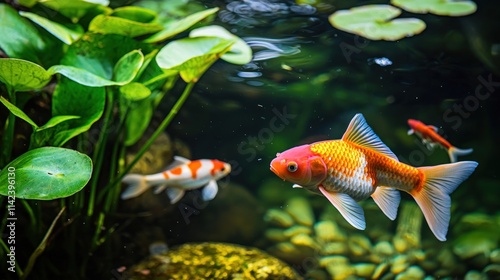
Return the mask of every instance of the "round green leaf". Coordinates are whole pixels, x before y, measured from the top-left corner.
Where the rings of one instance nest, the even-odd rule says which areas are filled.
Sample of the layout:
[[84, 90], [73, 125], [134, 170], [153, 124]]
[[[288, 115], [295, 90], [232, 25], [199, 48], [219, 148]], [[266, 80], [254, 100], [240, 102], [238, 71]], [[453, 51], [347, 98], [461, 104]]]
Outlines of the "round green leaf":
[[181, 76], [185, 82], [196, 82], [207, 69], [220, 57], [229, 50], [234, 43], [234, 40], [228, 40], [217, 37], [200, 37], [196, 38], [187, 38], [171, 42], [161, 49], [156, 58], [156, 62], [160, 68], [178, 70]]
[[125, 99], [132, 101], [138, 101], [146, 98], [150, 96], [151, 94], [151, 90], [141, 83], [130, 83], [120, 87], [120, 92]]
[[422, 20], [414, 18], [392, 19], [400, 14], [402, 10], [389, 5], [367, 5], [345, 10], [340, 10], [329, 16], [329, 22], [336, 28], [351, 33], [359, 35], [372, 40], [382, 40], [393, 41], [412, 36], [420, 33], [425, 29], [426, 25]]
[[[8, 164], [0, 173], [0, 194], [6, 196], [14, 194], [16, 198], [27, 199], [51, 200], [70, 196], [79, 191], [86, 185], [90, 178], [92, 173], [92, 160], [86, 155], [70, 149], [52, 147], [43, 147], [26, 152]], [[8, 193], [13, 190], [16, 193]]]
[[237, 36], [234, 35], [221, 26], [211, 25], [213, 26], [207, 26], [195, 29], [190, 32], [189, 37], [196, 37], [213, 36], [222, 38], [226, 39], [235, 40], [234, 44], [228, 52], [224, 54], [221, 58], [226, 61], [230, 63], [237, 64], [245, 64], [250, 62], [252, 58], [252, 51], [250, 47], [246, 43], [246, 42]]
[[0, 81], [4, 83], [16, 91], [27, 91], [39, 89], [45, 86], [51, 80], [51, 74], [42, 67], [32, 62], [20, 59], [12, 58], [0, 58]]
[[471, 14], [475, 12], [477, 8], [476, 4], [471, 1], [462, 1], [440, 0], [391, 0], [391, 4], [399, 7], [407, 11], [415, 13], [430, 13], [438, 15], [449, 16], [463, 16]]

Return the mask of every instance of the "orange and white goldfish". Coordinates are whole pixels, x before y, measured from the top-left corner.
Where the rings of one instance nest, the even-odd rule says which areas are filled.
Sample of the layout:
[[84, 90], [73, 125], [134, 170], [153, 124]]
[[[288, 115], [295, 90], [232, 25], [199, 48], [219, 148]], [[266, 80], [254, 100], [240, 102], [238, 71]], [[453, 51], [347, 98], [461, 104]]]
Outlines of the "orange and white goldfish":
[[429, 151], [433, 149], [436, 144], [447, 150], [450, 158], [450, 162], [456, 162], [458, 156], [466, 155], [472, 153], [473, 149], [460, 149], [453, 146], [446, 140], [438, 134], [438, 128], [434, 126], [425, 124], [420, 121], [412, 119], [408, 119], [408, 124], [411, 128], [408, 132], [408, 136], [414, 133], [422, 139], [422, 143], [428, 147]]
[[271, 171], [284, 180], [294, 183], [294, 187], [302, 187], [325, 196], [349, 223], [354, 227], [361, 230], [365, 229], [366, 224], [363, 209], [356, 203], [371, 196], [387, 217], [393, 221], [396, 217], [401, 196], [398, 190], [406, 192], [413, 196], [420, 207], [431, 230], [439, 241], [445, 241], [450, 219], [451, 193], [466, 179], [470, 176], [478, 164], [472, 161], [468, 161], [418, 168], [399, 162], [394, 153], [383, 143], [366, 122], [362, 114], [357, 114], [351, 121], [342, 139], [322, 141], [295, 147], [277, 154], [270, 164]]
[[231, 173], [231, 168], [230, 164], [214, 159], [203, 159], [191, 161], [175, 155], [173, 167], [163, 172], [149, 175], [131, 174], [126, 175], [122, 180], [123, 183], [130, 184], [127, 188], [121, 195], [121, 199], [129, 199], [138, 196], [151, 187], [155, 187], [155, 191], [156, 195], [165, 189], [172, 205], [177, 202], [183, 197], [186, 190], [191, 190], [203, 187], [201, 194], [204, 201], [212, 200], [216, 195], [218, 191], [218, 186], [216, 181]]

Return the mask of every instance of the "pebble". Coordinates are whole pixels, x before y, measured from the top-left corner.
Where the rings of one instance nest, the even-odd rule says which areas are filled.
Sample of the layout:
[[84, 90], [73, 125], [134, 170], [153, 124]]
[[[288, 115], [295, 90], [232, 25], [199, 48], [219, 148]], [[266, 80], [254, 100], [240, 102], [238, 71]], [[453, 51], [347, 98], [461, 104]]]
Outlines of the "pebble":
[[383, 274], [387, 271], [390, 265], [386, 262], [379, 264], [375, 269], [371, 278], [377, 280], [375, 279], [380, 279]]
[[315, 241], [310, 235], [303, 233], [302, 233], [292, 237], [290, 241], [293, 245], [307, 247], [314, 249], [316, 249], [319, 247], [318, 246]]
[[374, 253], [378, 255], [386, 256], [390, 256], [394, 254], [395, 252], [394, 247], [387, 241], [381, 241], [381, 242], [376, 243], [373, 249]]
[[405, 255], [399, 255], [392, 259], [391, 271], [392, 273], [397, 275], [397, 274], [401, 273], [406, 270], [409, 266], [408, 257]]
[[322, 255], [343, 255], [348, 253], [348, 249], [347, 245], [343, 242], [331, 242], [326, 244], [321, 247], [321, 251]]
[[284, 234], [284, 230], [282, 229], [274, 228], [270, 228], [265, 231], [265, 236], [268, 240], [276, 242], [282, 242], [288, 240], [288, 237]]
[[269, 209], [265, 214], [264, 216], [264, 220], [272, 225], [278, 226], [280, 227], [287, 228], [293, 225], [294, 223], [292, 216], [286, 212], [278, 209]]
[[306, 198], [302, 197], [293, 197], [287, 201], [287, 206], [286, 210], [291, 217], [298, 223], [302, 225], [312, 227], [314, 223], [314, 214], [309, 202]]
[[354, 234], [349, 238], [348, 242], [348, 246], [351, 253], [355, 256], [362, 256], [367, 254], [372, 251], [371, 250], [372, 246], [370, 240], [366, 237], [363, 235], [358, 234]]
[[354, 264], [352, 267], [354, 268], [356, 276], [366, 278], [370, 278], [370, 277], [373, 273], [375, 270], [376, 266], [375, 264], [367, 263], [357, 263], [359, 264]]
[[355, 271], [353, 267], [347, 264], [341, 264], [329, 263], [326, 267], [327, 272], [328, 272], [331, 277], [332, 280], [342, 280], [351, 279], [355, 280], [356, 278], [354, 275]]
[[300, 234], [304, 234], [311, 235], [312, 231], [311, 228], [304, 226], [298, 225], [296, 225], [284, 230], [284, 235], [288, 238], [292, 238], [292, 237]]
[[321, 221], [317, 222], [314, 226], [315, 233], [319, 241], [323, 242], [340, 241], [345, 241], [346, 237], [345, 233], [341, 230], [335, 222], [331, 220], [326, 220], [328, 221]]
[[465, 275], [464, 280], [484, 280], [484, 277], [479, 271], [475, 270], [470, 270], [472, 271], [468, 271]]
[[407, 270], [402, 273], [398, 274], [395, 279], [396, 280], [420, 280], [424, 279], [425, 275], [425, 273], [420, 267], [416, 266], [409, 266]]

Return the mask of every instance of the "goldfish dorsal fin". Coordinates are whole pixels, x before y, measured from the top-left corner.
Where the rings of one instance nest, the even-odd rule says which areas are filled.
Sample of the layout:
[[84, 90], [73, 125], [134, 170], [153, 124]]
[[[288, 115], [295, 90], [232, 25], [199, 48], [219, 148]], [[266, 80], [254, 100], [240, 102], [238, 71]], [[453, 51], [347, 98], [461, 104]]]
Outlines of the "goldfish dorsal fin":
[[385, 145], [366, 122], [362, 114], [359, 113], [354, 116], [342, 138], [342, 140], [351, 142], [364, 147], [369, 148], [385, 155], [398, 161], [398, 159], [394, 153]]
[[189, 163], [190, 161], [189, 159], [179, 156], [174, 156], [174, 162], [178, 162], [183, 164], [184, 163]]

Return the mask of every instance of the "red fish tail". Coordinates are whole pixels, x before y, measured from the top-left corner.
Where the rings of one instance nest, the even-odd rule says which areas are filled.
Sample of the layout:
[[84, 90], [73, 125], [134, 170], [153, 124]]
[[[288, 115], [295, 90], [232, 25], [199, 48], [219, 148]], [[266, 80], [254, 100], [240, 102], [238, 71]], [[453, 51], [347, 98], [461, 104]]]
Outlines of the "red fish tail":
[[428, 224], [431, 230], [438, 240], [445, 241], [450, 219], [450, 212], [451, 200], [450, 195], [458, 186], [461, 183], [468, 178], [478, 165], [478, 162], [468, 161], [453, 163], [427, 167], [421, 167], [417, 169], [424, 174], [425, 180], [421, 188], [416, 188], [410, 193], [414, 198], [421, 209]]

